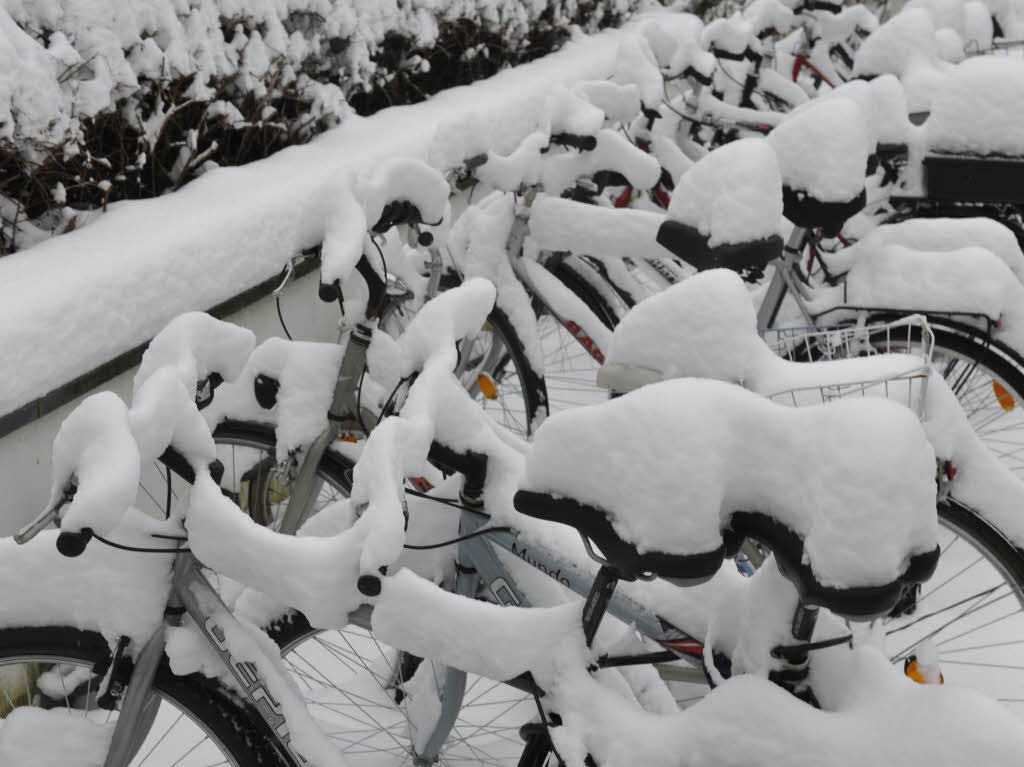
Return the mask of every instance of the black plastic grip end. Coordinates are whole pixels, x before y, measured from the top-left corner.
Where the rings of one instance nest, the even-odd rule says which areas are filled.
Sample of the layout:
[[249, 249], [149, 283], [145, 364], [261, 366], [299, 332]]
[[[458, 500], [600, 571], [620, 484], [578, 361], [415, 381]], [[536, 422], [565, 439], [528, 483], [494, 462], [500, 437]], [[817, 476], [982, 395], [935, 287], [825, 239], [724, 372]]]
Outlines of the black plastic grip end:
[[340, 280], [336, 280], [331, 283], [325, 283], [321, 282], [319, 287], [318, 294], [320, 300], [326, 303], [332, 303], [340, 298], [341, 294], [341, 289]]
[[57, 549], [63, 556], [71, 558], [80, 556], [84, 551], [93, 536], [93, 532], [91, 528], [83, 528], [77, 532], [63, 532], [59, 533], [56, 544]]
[[380, 578], [374, 575], [361, 575], [357, 581], [357, 589], [365, 596], [374, 597], [380, 595], [382, 588], [382, 584]]

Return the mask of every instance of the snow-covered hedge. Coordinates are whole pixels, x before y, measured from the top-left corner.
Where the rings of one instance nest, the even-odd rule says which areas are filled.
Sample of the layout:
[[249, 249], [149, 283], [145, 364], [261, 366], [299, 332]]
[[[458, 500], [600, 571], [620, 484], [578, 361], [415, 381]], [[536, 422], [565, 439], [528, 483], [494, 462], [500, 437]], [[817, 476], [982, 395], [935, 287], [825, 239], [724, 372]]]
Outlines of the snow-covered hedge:
[[150, 196], [176, 188], [213, 164], [231, 165], [262, 157], [283, 146], [303, 141], [354, 113], [366, 114], [391, 104], [416, 102], [444, 87], [467, 82], [556, 49], [577, 25], [588, 31], [619, 23], [635, 10], [658, 0], [0, 0], [0, 256], [82, 223], [88, 212], [115, 200]]

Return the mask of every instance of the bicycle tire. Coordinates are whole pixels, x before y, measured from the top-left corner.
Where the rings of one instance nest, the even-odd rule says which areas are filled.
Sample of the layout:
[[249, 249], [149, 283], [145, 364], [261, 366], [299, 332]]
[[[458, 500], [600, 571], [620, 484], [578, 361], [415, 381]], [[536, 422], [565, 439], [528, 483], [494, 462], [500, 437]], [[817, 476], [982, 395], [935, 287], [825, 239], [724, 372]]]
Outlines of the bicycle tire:
[[[503, 309], [495, 307], [490, 314], [484, 327], [471, 341], [460, 345], [460, 379], [463, 385], [498, 423], [513, 433], [525, 438], [530, 436], [548, 414], [548, 395], [544, 371], [535, 369], [529, 360], [522, 340]], [[495, 397], [482, 396], [480, 374], [487, 375], [496, 386]]]
[[[904, 615], [894, 614], [883, 621], [890, 660], [900, 664], [920, 645], [921, 637], [927, 637], [932, 644], [945, 682], [975, 688], [1008, 706], [1019, 715], [1024, 715], [1024, 671], [1019, 662], [1019, 652], [1024, 643], [1024, 553], [1007, 540], [997, 529], [964, 504], [950, 497], [938, 505], [941, 554], [937, 571], [915, 596], [912, 611]], [[898, 633], [900, 641], [895, 645], [892, 640]]]
[[[161, 698], [161, 709], [131, 762], [132, 767], [161, 764], [203, 765], [213, 763], [213, 757], [225, 759], [236, 767], [294, 767], [293, 762], [284, 758], [270, 740], [270, 734], [254, 709], [242, 703], [217, 682], [198, 675], [175, 676], [164, 659], [157, 671], [152, 690]], [[73, 717], [103, 720], [115, 713], [101, 708], [89, 708], [95, 701], [95, 685], [98, 681], [86, 668], [109, 665], [110, 651], [107, 642], [100, 634], [65, 626], [0, 628], [0, 698], [6, 710], [0, 711], [0, 731], [11, 709], [42, 708], [44, 704], [64, 705]], [[53, 685], [60, 681], [64, 702], [46, 695], [40, 680], [47, 680]], [[70, 690], [65, 685], [78, 680], [68, 674], [71, 664], [80, 667], [81, 683]], [[4, 758], [0, 751], [0, 762], [22, 764], [22, 760]], [[29, 736], [39, 726], [30, 724]], [[4, 739], [7, 748], [17, 749]], [[53, 738], [53, 729], [48, 729], [48, 737]]]
[[[596, 375], [600, 364], [566, 327], [539, 302], [535, 300], [534, 309], [537, 314], [537, 331], [544, 362], [544, 376], [548, 401], [548, 411], [552, 413], [578, 406], [597, 403], [607, 398], [607, 393], [595, 385]], [[603, 278], [595, 272], [592, 278], [586, 278], [565, 262], [551, 265], [550, 271], [561, 283], [579, 298], [606, 327], [612, 330], [621, 318], [619, 313], [589, 280]]]
[[[213, 434], [219, 460], [225, 469], [220, 483], [222, 490], [256, 521], [271, 527], [281, 519], [287, 506], [289, 480], [279, 467], [276, 455], [276, 437], [273, 425], [229, 420], [218, 425]], [[177, 473], [172, 465], [159, 460], [144, 468], [137, 504], [142, 510], [162, 516], [175, 510], [176, 505], [188, 499], [189, 480]], [[348, 496], [351, 486], [352, 460], [333, 450], [327, 450], [321, 460], [317, 475], [323, 483], [313, 507], [314, 513], [330, 503]]]
[[[416, 731], [409, 705], [415, 706], [414, 693], [407, 697], [406, 685], [444, 682], [441, 673], [429, 659], [422, 659], [382, 643], [372, 634], [369, 609], [365, 606], [349, 616], [350, 624], [341, 630], [315, 631], [299, 612], [272, 622], [265, 630], [282, 650], [282, 658], [308, 699], [312, 715], [326, 724], [325, 728], [353, 767], [386, 767], [410, 764], [410, 731]], [[469, 675], [463, 706], [440, 756], [440, 764], [470, 762], [491, 767], [519, 764], [525, 745], [519, 734], [521, 726], [537, 717], [536, 703], [530, 694], [507, 684]]]
[[[933, 364], [950, 385], [976, 433], [985, 445], [1019, 478], [1024, 480], [1024, 356], [980, 330], [943, 316], [927, 316], [935, 340]], [[898, 340], [895, 345], [878, 335], [872, 340], [881, 351], [914, 351], [913, 345], [921, 343], [920, 328], [910, 327], [903, 336], [909, 343], [903, 347]], [[868, 321], [895, 319], [881, 316]]]

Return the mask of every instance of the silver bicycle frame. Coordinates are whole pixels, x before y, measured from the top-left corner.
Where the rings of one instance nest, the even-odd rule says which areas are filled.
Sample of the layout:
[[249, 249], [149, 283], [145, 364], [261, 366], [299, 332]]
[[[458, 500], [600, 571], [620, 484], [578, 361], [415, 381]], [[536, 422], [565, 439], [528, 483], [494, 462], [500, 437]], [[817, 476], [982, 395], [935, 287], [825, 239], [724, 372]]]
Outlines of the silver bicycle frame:
[[[254, 664], [234, 658], [226, 640], [226, 628], [242, 630], [241, 626], [201, 571], [199, 563], [190, 552], [176, 554], [168, 608], [182, 607], [190, 616], [230, 671], [248, 700], [260, 714], [268, 728], [268, 733], [298, 765], [310, 764], [291, 746], [289, 729], [279, 704], [271, 695]], [[148, 733], [155, 717], [158, 700], [152, 693], [152, 683], [164, 652], [166, 625], [175, 625], [181, 620], [177, 610], [172, 609], [164, 624], [159, 627], [144, 645], [136, 660], [122, 702], [104, 767], [127, 767]]]

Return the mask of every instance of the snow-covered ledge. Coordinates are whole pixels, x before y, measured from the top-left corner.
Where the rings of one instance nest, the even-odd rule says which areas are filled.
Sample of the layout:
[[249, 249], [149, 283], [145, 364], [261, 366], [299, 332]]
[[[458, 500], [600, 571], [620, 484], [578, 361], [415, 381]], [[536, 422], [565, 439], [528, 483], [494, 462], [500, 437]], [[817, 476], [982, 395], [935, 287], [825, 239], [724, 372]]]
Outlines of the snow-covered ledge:
[[[155, 199], [118, 203], [88, 226], [0, 260], [0, 419], [147, 341], [173, 317], [185, 311], [209, 309], [278, 274], [290, 256], [321, 241], [333, 200], [352, 173], [363, 171], [387, 157], [406, 156], [425, 158], [439, 124], [491, 124], [513, 139], [533, 128], [550, 88], [608, 76], [613, 71], [621, 30], [613, 30], [572, 41], [557, 53], [472, 85], [451, 89], [417, 105], [392, 108], [366, 118], [353, 118], [307, 145], [286, 149], [267, 159], [241, 167], [214, 170], [175, 193]], [[46, 498], [52, 438], [73, 401], [0, 438], [0, 483], [7, 489], [0, 510], [0, 536], [35, 514]], [[285, 314], [294, 335], [307, 340], [330, 340], [337, 311], [315, 301], [316, 274], [308, 276], [286, 294]], [[227, 318], [253, 328], [260, 339], [281, 334], [272, 300], [267, 299]], [[126, 395], [133, 369], [103, 385]]]

